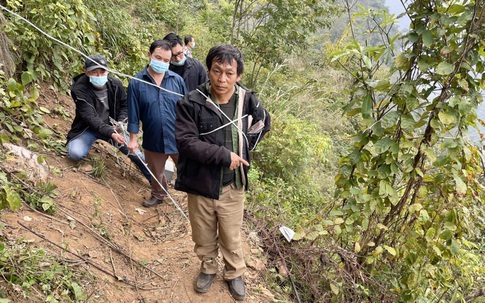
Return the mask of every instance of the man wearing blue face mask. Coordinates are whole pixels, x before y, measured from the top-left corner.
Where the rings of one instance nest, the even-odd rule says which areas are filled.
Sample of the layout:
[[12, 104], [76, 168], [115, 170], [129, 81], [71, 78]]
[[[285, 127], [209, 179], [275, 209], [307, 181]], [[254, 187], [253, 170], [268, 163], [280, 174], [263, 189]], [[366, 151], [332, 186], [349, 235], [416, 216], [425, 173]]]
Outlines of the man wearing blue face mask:
[[168, 42], [163, 40], [155, 40], [150, 46], [148, 54], [149, 64], [131, 80], [128, 89], [128, 131], [131, 137], [127, 148], [131, 151], [138, 149], [138, 134], [140, 121], [142, 122], [143, 138], [142, 144], [147, 162], [150, 170], [156, 178], [151, 180], [151, 197], [141, 204], [146, 207], [151, 207], [162, 203], [167, 194], [168, 184], [165, 174], [165, 165], [169, 156], [176, 165], [178, 158], [178, 152], [176, 147], [174, 130], [176, 103], [186, 92], [186, 88], [183, 79], [175, 73], [169, 70], [169, 66], [172, 55], [172, 51]]
[[135, 163], [146, 178], [150, 181], [151, 177], [144, 163], [144, 156], [139, 150], [135, 150], [135, 154], [130, 154], [125, 143], [128, 138], [125, 138], [120, 130], [117, 131], [110, 121], [126, 122], [127, 114], [127, 100], [125, 90], [120, 80], [112, 77], [108, 77], [108, 67], [105, 57], [101, 55], [91, 55], [86, 58], [84, 66], [84, 73], [73, 78], [73, 82], [71, 88], [71, 95], [76, 105], [76, 114], [70, 130], [67, 135], [67, 146], [68, 158], [76, 162], [84, 158], [88, 155], [90, 149], [96, 140], [100, 139], [110, 143], [117, 147], [121, 152], [129, 157], [131, 161]]
[[169, 42], [172, 49], [172, 56], [169, 69], [179, 75], [183, 78], [188, 91], [195, 90], [199, 84], [205, 83], [208, 79], [207, 72], [203, 64], [199, 61], [195, 59], [189, 57], [184, 54], [184, 50], [181, 37], [173, 33], [168, 33], [163, 39]]

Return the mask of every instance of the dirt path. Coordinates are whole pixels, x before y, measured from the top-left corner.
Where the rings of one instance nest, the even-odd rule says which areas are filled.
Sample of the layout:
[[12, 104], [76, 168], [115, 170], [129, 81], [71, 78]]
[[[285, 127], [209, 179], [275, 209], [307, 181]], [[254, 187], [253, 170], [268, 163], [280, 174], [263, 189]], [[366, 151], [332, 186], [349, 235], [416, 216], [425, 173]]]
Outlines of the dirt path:
[[[143, 208], [140, 203], [150, 195], [148, 182], [123, 155], [117, 160], [111, 146], [98, 142], [89, 157], [98, 156], [106, 159], [107, 177], [103, 180], [96, 179], [89, 173], [87, 165], [79, 167], [64, 157], [57, 154], [49, 154], [49, 166], [58, 168], [62, 174], [51, 173], [49, 181], [57, 185], [57, 211], [52, 217], [33, 211], [26, 204], [17, 212], [2, 211], [0, 219], [6, 226], [2, 232], [9, 238], [26, 239], [56, 255], [69, 260], [96, 276], [96, 285], [91, 285], [88, 302], [209, 302], [234, 302], [220, 273], [208, 294], [197, 294], [193, 289], [193, 281], [198, 273], [199, 261], [193, 251], [190, 227], [187, 221], [170, 201], [153, 208]], [[263, 254], [250, 231], [245, 231], [245, 253], [248, 270], [245, 276], [247, 287], [247, 302], [273, 302], [273, 296], [262, 284], [261, 276], [265, 270]], [[45, 108], [54, 108], [60, 106], [70, 113], [74, 111], [72, 103], [68, 97], [58, 95], [45, 88], [42, 93]], [[59, 133], [66, 133], [70, 123], [54, 113], [45, 119], [48, 124]], [[171, 188], [169, 192], [187, 215], [186, 195]]]

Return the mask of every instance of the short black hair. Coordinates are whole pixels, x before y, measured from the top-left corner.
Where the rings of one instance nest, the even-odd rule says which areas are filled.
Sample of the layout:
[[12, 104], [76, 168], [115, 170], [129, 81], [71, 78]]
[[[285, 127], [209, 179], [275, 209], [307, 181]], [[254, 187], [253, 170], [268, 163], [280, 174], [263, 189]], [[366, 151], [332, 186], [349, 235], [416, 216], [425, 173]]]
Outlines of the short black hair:
[[206, 58], [206, 62], [207, 68], [210, 71], [213, 62], [225, 63], [232, 64], [233, 61], [236, 61], [237, 65], [237, 75], [239, 76], [243, 74], [244, 68], [243, 55], [241, 51], [236, 47], [232, 45], [228, 44], [221, 44], [215, 46], [210, 49]]
[[184, 43], [186, 46], [189, 42], [193, 41], [193, 37], [192, 35], [188, 35], [184, 37]]
[[168, 42], [172, 48], [176, 46], [178, 44], [181, 46], [183, 46], [181, 37], [174, 33], [169, 33], [162, 39]]
[[172, 52], [172, 50], [171, 45], [167, 41], [159, 39], [156, 39], [150, 46], [149, 51], [151, 54], [156, 50], [154, 49], [160, 48], [163, 50], [167, 50], [171, 52]]

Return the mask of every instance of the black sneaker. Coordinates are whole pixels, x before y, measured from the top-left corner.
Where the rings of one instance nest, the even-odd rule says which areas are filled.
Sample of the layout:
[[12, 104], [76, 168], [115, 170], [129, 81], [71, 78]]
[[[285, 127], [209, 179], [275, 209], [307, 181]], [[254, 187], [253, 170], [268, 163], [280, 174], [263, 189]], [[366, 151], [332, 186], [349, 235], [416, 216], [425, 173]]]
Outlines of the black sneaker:
[[216, 276], [216, 274], [208, 274], [201, 272], [200, 273], [197, 278], [195, 285], [194, 283], [194, 288], [196, 292], [201, 293], [206, 293], [209, 289], [213, 281]]
[[229, 290], [233, 298], [237, 301], [241, 301], [245, 299], [246, 292], [245, 289], [245, 285], [243, 280], [242, 277], [238, 277], [234, 279], [225, 281], [228, 283]]
[[149, 199], [144, 201], [142, 204], [145, 207], [150, 207], [158, 205], [162, 203], [163, 203], [163, 199], [158, 199], [154, 197], [152, 197]]

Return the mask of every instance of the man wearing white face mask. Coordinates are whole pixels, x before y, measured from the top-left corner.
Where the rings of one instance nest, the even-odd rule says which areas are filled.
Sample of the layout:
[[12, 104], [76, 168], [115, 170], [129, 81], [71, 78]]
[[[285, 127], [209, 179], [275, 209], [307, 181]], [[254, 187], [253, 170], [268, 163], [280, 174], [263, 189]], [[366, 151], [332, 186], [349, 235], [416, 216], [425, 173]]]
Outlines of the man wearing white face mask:
[[176, 147], [174, 130], [176, 103], [186, 92], [186, 88], [183, 79], [175, 73], [169, 70], [169, 64], [172, 57], [172, 51], [168, 41], [156, 40], [151, 44], [148, 54], [149, 64], [131, 80], [128, 89], [128, 131], [130, 135], [129, 150], [134, 152], [138, 147], [138, 135], [140, 121], [142, 122], [143, 136], [143, 147], [148, 165], [157, 180], [151, 179], [151, 197], [141, 204], [146, 207], [151, 207], [162, 203], [167, 194], [168, 184], [165, 174], [165, 163], [170, 156], [176, 165], [178, 158], [178, 152]]
[[181, 37], [174, 33], [168, 33], [163, 39], [169, 42], [172, 49], [172, 57], [170, 63], [169, 69], [182, 77], [185, 83], [187, 90], [190, 91], [196, 89], [199, 84], [205, 83], [208, 79], [207, 72], [203, 64], [199, 61], [195, 59], [189, 57], [184, 54], [183, 46]]
[[115, 130], [115, 128], [110, 122], [110, 117], [115, 121], [124, 122], [127, 117], [127, 100], [125, 90], [120, 80], [112, 77], [108, 77], [108, 67], [105, 57], [101, 55], [92, 55], [85, 59], [84, 72], [74, 78], [71, 88], [71, 95], [76, 105], [76, 114], [70, 130], [67, 135], [67, 146], [68, 158], [74, 161], [79, 161], [87, 156], [91, 147], [98, 138], [114, 145], [124, 154], [128, 156], [137, 166], [147, 179], [151, 179], [150, 174], [142, 161], [144, 161], [144, 156], [139, 150], [135, 150], [137, 154], [129, 154], [126, 144], [126, 138]]

